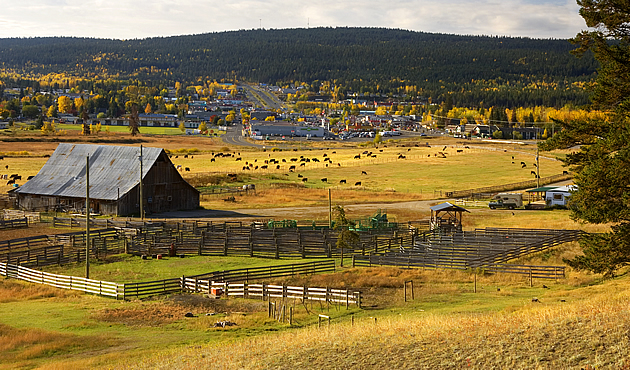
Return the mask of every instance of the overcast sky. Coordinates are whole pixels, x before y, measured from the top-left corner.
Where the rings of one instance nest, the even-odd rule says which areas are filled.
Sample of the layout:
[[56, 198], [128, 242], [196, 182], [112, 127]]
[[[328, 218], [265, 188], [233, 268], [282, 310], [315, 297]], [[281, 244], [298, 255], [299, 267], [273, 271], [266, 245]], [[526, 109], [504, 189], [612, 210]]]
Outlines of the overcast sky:
[[586, 27], [578, 12], [579, 8], [574, 0], [389, 0], [313, 0], [307, 1], [281, 0], [50, 0], [1, 0], [5, 5], [0, 13], [0, 37], [68, 36], [125, 39], [218, 32], [232, 30], [265, 28], [269, 29], [319, 27], [381, 27], [450, 34], [522, 36], [537, 38], [570, 38]]

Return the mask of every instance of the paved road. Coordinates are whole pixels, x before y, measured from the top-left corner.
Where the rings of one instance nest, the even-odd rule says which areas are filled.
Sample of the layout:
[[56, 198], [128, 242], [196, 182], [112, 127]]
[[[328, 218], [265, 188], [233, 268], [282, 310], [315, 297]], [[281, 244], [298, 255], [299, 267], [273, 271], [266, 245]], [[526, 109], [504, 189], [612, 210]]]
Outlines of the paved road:
[[272, 110], [280, 109], [284, 107], [283, 103], [273, 94], [268, 92], [256, 85], [248, 85], [244, 84], [238, 86], [242, 86], [245, 90], [248, 100], [257, 102], [261, 105], [266, 109], [274, 109]]

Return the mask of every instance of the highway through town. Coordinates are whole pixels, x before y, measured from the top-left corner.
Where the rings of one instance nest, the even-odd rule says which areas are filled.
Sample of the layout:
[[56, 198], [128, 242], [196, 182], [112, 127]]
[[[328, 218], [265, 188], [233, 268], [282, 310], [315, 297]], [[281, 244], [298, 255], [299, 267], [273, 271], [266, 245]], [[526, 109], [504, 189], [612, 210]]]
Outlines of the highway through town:
[[263, 89], [257, 85], [252, 85], [245, 84], [241, 85], [238, 85], [244, 88], [248, 100], [254, 102], [266, 109], [270, 110], [275, 110], [284, 108], [284, 104], [273, 94]]

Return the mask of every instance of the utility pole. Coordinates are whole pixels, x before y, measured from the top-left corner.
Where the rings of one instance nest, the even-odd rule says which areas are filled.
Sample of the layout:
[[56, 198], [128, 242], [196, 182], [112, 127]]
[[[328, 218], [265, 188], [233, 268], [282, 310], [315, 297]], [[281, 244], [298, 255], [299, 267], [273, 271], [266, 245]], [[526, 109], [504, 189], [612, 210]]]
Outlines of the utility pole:
[[89, 154], [86, 158], [86, 271], [85, 278], [89, 280], [89, 265], [90, 243], [90, 209], [89, 186]]
[[140, 198], [139, 202], [140, 206], [140, 216], [143, 221], [145, 216], [144, 210], [143, 191], [143, 147], [141, 144], [140, 149], [140, 154], [139, 158], [140, 162], [140, 179], [139, 188]]
[[538, 155], [538, 144], [536, 144], [536, 180], [538, 180], [538, 185], [535, 187], [539, 188], [540, 186], [540, 158]]
[[333, 226], [332, 223], [332, 211], [331, 194], [331, 190], [329, 187], [328, 191], [329, 205], [329, 227], [331, 230]]

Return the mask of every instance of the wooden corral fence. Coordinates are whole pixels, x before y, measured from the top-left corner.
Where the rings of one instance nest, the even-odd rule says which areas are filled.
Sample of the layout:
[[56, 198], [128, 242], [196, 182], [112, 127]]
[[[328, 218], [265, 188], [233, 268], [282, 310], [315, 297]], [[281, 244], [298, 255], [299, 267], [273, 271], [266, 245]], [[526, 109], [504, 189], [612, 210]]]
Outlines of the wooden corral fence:
[[[376, 255], [366, 256], [354, 255], [352, 258], [352, 267], [391, 266], [405, 268], [434, 268], [465, 270], [469, 268], [464, 261], [454, 259], [450, 261], [445, 260], [439, 261], [425, 259], [409, 255]], [[565, 266], [546, 266], [502, 264], [489, 264], [478, 267], [483, 271], [489, 273], [506, 273], [526, 275], [536, 279], [557, 279], [565, 277]]]
[[0, 229], [4, 229], [23, 228], [27, 228], [28, 226], [28, 219], [26, 218], [20, 218], [22, 219], [1, 220], [0, 221]]
[[[341, 255], [341, 251], [336, 246], [339, 231], [330, 229], [312, 230], [304, 230], [297, 228], [259, 229], [248, 226], [233, 227], [227, 225], [222, 229], [215, 228], [208, 231], [201, 229], [176, 231], [172, 229], [153, 230], [140, 232], [129, 242], [128, 253], [140, 255], [168, 254], [172, 247], [176, 254], [255, 256], [276, 258], [287, 257], [299, 257], [304, 258], [325, 257], [329, 258]], [[415, 232], [413, 229], [387, 230], [359, 231], [360, 242], [351, 248], [345, 249], [344, 253], [348, 254], [359, 253], [376, 253], [390, 247], [398, 238], [403, 237], [410, 240], [414, 238]]]
[[[138, 229], [163, 226], [164, 222], [160, 221], [140, 221], [122, 220], [104, 219], [90, 218], [90, 226], [106, 228], [134, 228]], [[53, 219], [53, 227], [60, 228], [85, 228], [86, 222], [85, 218], [55, 217]]]
[[224, 283], [230, 283], [237, 282], [289, 276], [312, 274], [335, 271], [335, 264], [334, 260], [328, 260], [326, 261], [320, 261], [264, 267], [221, 271], [212, 272], [193, 276], [143, 282], [133, 283], [125, 283], [123, 289], [123, 298], [129, 298], [134, 297], [139, 298], [158, 295], [180, 292], [189, 288], [183, 288], [195, 281], [207, 281], [212, 281]]
[[352, 292], [346, 289], [318, 288], [302, 286], [298, 287], [292, 286], [282, 285], [239, 283], [227, 283], [215, 282], [208, 280], [202, 280], [187, 278], [184, 281], [184, 290], [195, 293], [199, 293], [212, 294], [212, 289], [221, 289], [224, 296], [229, 297], [254, 298], [258, 298], [262, 300], [269, 300], [273, 298], [288, 299], [297, 299], [303, 302], [308, 301], [318, 301], [328, 303], [349, 305], [354, 304], [359, 306], [361, 301], [360, 292]]
[[[145, 282], [123, 284], [48, 273], [18, 265], [5, 263], [0, 263], [0, 275], [33, 283], [49, 285], [58, 288], [82, 291], [88, 293], [120, 299], [140, 298], [173, 293], [190, 292], [209, 293], [209, 286], [223, 288], [227, 286], [226, 292], [228, 296], [239, 296], [239, 288], [249, 292], [244, 298], [254, 297], [262, 294], [262, 298], [277, 297], [279, 293], [276, 287], [265, 284], [233, 283], [229, 281], [211, 281], [207, 277], [221, 276], [238, 281], [247, 277], [252, 280], [257, 279], [302, 274], [311, 274], [334, 271], [335, 267], [334, 260], [305, 263], [226, 271], [214, 272], [191, 277], [184, 277]], [[355, 292], [325, 288], [309, 288], [301, 287], [296, 289], [302, 289], [302, 296], [306, 295], [308, 300], [325, 300], [332, 303], [360, 304], [360, 296]], [[284, 298], [294, 298], [295, 289], [284, 290], [292, 295]], [[235, 288], [231, 293], [230, 288]]]
[[373, 254], [368, 256], [355, 254], [353, 258], [353, 266], [387, 265], [408, 268], [438, 268], [466, 270], [479, 268], [491, 272], [498, 272], [528, 274], [532, 271], [533, 277], [550, 278], [557, 278], [560, 274], [564, 277], [564, 267], [556, 266], [521, 266], [505, 264], [510, 261], [526, 255], [540, 252], [566, 242], [578, 240], [582, 236], [583, 232], [575, 230], [488, 228], [465, 232], [461, 232], [445, 235], [424, 232], [415, 236], [411, 243], [408, 238], [399, 238], [392, 247], [379, 254]]
[[27, 218], [28, 224], [32, 224], [41, 222], [41, 214], [38, 212], [33, 212], [21, 210], [17, 210], [3, 209], [3, 216], [4, 220], [11, 220], [18, 219]]
[[4, 263], [0, 263], [0, 275], [11, 278], [27, 281], [33, 283], [42, 284], [52, 286], [57, 288], [75, 290], [98, 295], [119, 298], [122, 291], [122, 284], [88, 279], [80, 277], [53, 274], [45, 272], [27, 268], [23, 266]]
[[[83, 232], [39, 236], [0, 241], [0, 262], [12, 263], [25, 266], [43, 266], [85, 261], [85, 248], [86, 238]], [[103, 229], [90, 232], [91, 248], [91, 258], [101, 258], [107, 255], [125, 252], [125, 239], [117, 229]]]
[[472, 189], [445, 192], [445, 196], [448, 198], [460, 198], [473, 197], [474, 194], [485, 193], [494, 193], [513, 190], [529, 188], [538, 186], [538, 184], [543, 185], [554, 183], [560, 181], [571, 179], [574, 176], [570, 174], [558, 174], [552, 176], [520, 182]]

